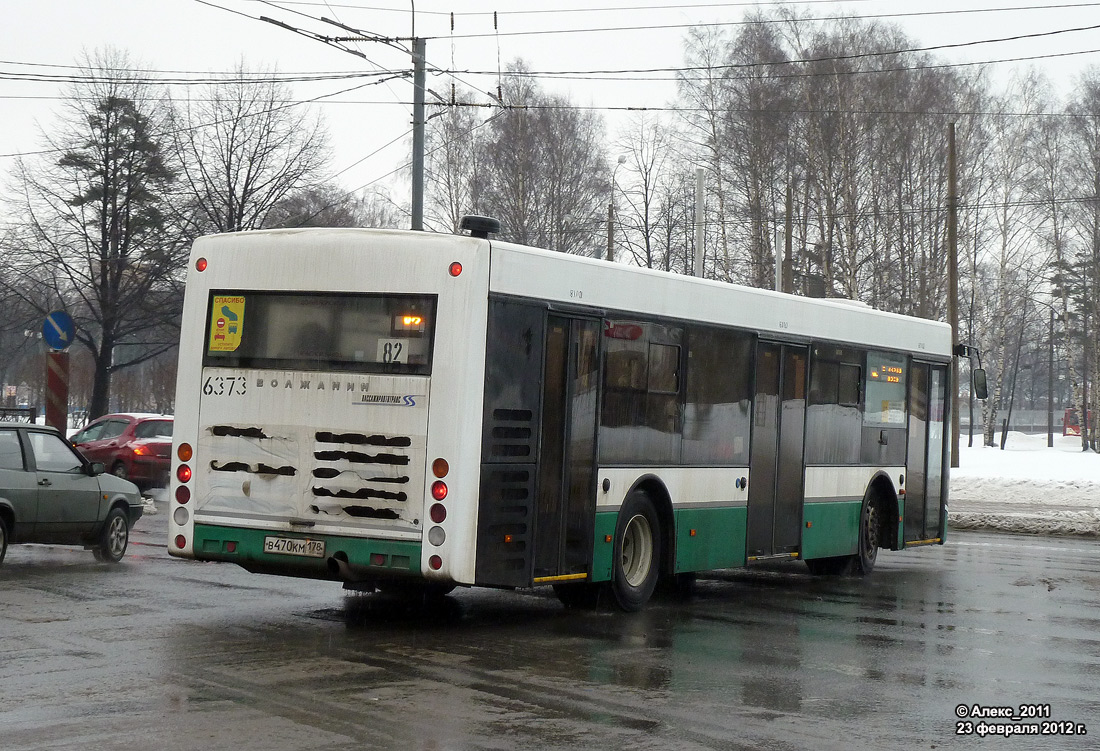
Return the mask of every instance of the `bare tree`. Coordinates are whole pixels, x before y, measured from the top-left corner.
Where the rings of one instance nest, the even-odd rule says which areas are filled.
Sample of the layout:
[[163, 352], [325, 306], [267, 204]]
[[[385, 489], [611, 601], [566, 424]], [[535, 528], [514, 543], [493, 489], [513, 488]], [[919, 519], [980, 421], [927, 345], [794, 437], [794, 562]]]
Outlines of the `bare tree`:
[[327, 137], [319, 117], [311, 117], [309, 110], [293, 102], [289, 87], [278, 81], [273, 70], [254, 74], [241, 62], [233, 76], [204, 88], [198, 98], [177, 104], [173, 112], [175, 131], [173, 145], [181, 167], [180, 194], [193, 235], [263, 228], [278, 205], [293, 194], [319, 186], [328, 155]]
[[318, 186], [306, 188], [288, 196], [273, 207], [265, 223], [265, 227], [276, 228], [305, 227], [384, 227], [395, 228], [405, 225], [404, 213], [390, 199], [386, 192], [372, 191], [356, 195], [332, 183], [326, 183]]
[[426, 225], [438, 231], [459, 232], [462, 216], [480, 213], [477, 176], [481, 150], [479, 146], [480, 134], [484, 122], [472, 99], [472, 93], [464, 90], [454, 90], [451, 104], [440, 111], [428, 122], [426, 145]]
[[[107, 51], [86, 56], [81, 65], [81, 81], [69, 89], [64, 112], [46, 140], [52, 152], [33, 163], [19, 163], [17, 174], [19, 220], [7, 251], [24, 301], [41, 315], [56, 307], [68, 310], [78, 324], [77, 340], [90, 351], [95, 363], [89, 410], [94, 417], [108, 410], [112, 373], [146, 360], [175, 346], [181, 295], [180, 281], [186, 250], [165, 220], [166, 196], [174, 176], [163, 152], [164, 127], [153, 93], [128, 73], [133, 67], [123, 52]], [[118, 347], [129, 344], [126, 357], [118, 357]]]
[[505, 112], [489, 121], [479, 147], [481, 153], [474, 191], [484, 212], [501, 220], [503, 239], [577, 254], [603, 256], [606, 201], [610, 175], [604, 158], [603, 123], [597, 115], [576, 107], [565, 97], [544, 93], [526, 73], [525, 65], [518, 61], [510, 65], [502, 94]]

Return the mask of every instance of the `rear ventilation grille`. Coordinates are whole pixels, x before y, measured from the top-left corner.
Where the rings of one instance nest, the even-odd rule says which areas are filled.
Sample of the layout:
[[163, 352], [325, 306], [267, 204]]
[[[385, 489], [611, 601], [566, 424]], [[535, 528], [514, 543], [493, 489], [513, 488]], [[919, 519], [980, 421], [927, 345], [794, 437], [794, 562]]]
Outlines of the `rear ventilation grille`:
[[534, 474], [532, 465], [501, 465], [485, 464], [482, 473], [478, 531], [477, 561], [475, 574], [478, 584], [502, 586], [529, 586], [531, 573], [533, 519], [534, 513]]
[[535, 450], [534, 416], [531, 410], [495, 409], [492, 413], [492, 421], [487, 432], [489, 437], [488, 453], [490, 459], [517, 461], [533, 461]]

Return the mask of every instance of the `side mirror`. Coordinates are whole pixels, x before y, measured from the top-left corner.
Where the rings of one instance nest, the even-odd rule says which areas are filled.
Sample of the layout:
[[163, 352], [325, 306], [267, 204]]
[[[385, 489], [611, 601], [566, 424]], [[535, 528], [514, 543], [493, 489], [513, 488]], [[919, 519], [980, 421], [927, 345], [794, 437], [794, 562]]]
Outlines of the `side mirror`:
[[972, 372], [973, 387], [975, 396], [979, 399], [984, 400], [988, 397], [987, 382], [985, 369], [979, 368]]
[[104, 474], [106, 470], [105, 464], [101, 462], [92, 462], [89, 466], [88, 472], [90, 476], [95, 477]]

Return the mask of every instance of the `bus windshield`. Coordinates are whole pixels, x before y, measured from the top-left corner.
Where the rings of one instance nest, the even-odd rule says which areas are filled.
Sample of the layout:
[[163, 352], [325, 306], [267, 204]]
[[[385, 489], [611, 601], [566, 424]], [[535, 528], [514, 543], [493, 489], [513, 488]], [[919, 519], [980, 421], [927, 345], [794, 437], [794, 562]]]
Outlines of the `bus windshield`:
[[204, 366], [319, 371], [335, 371], [430, 375], [436, 301], [435, 295], [363, 294], [212, 290], [208, 310]]

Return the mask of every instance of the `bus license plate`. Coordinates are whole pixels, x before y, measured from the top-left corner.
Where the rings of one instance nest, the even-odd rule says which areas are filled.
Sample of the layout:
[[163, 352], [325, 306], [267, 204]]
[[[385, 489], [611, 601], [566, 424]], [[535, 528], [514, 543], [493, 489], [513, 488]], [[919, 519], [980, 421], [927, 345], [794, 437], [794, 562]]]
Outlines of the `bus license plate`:
[[266, 536], [264, 540], [264, 553], [320, 558], [325, 556], [325, 542], [321, 540], [313, 540]]

